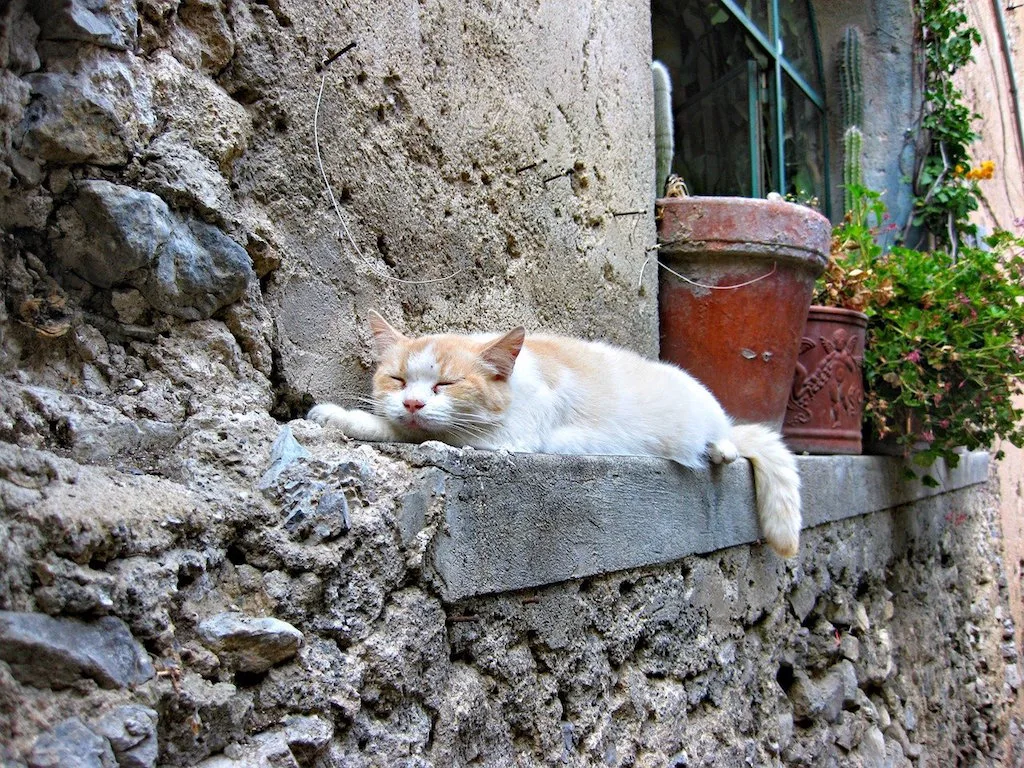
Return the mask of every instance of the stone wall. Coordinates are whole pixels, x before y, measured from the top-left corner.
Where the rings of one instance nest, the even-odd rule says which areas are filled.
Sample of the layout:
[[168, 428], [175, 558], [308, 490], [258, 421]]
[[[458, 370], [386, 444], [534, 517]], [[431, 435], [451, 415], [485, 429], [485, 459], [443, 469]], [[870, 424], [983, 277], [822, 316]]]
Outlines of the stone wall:
[[807, 530], [799, 559], [785, 563], [759, 544], [535, 589], [445, 603], [427, 563], [447, 522], [437, 500], [417, 503], [429, 474], [414, 457], [352, 444], [307, 422], [293, 422], [296, 440], [279, 442], [271, 462], [267, 443], [275, 428], [262, 417], [208, 422], [205, 461], [219, 471], [189, 484], [110, 467], [86, 466], [33, 449], [3, 448], [4, 551], [0, 648], [0, 721], [9, 765], [80, 765], [496, 765], [740, 765], [875, 766], [1012, 764], [1009, 709], [1020, 683], [1012, 623], [1005, 611], [1006, 582], [989, 544], [996, 525], [995, 499], [982, 487]]
[[[12, 0], [0, 10], [0, 554], [0, 756], [13, 766], [608, 764], [880, 764], [961, 753], [965, 764], [994, 761], [1011, 726], [1005, 712], [1018, 681], [997, 562], [989, 545], [991, 498], [971, 491], [812, 530], [799, 560], [786, 565], [756, 545], [525, 591], [446, 604], [424, 563], [445, 523], [421, 493], [425, 470], [410, 456], [349, 444], [303, 421], [293, 422], [299, 444], [278, 443], [281, 425], [317, 399], [361, 394], [370, 364], [364, 316], [374, 306], [411, 331], [518, 324], [609, 338], [647, 353], [655, 351], [654, 270], [640, 271], [653, 237], [648, 12], [644, 2], [341, 4], [196, 0]], [[322, 182], [313, 140], [356, 247], [344, 235]]]

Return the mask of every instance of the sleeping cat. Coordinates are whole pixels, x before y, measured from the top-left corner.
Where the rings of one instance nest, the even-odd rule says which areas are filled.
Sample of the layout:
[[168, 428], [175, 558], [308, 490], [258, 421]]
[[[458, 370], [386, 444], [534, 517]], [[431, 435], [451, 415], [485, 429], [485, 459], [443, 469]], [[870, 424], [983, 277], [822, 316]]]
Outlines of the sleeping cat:
[[707, 462], [730, 462], [743, 455], [753, 465], [760, 523], [769, 546], [787, 558], [797, 553], [801, 523], [799, 477], [794, 459], [775, 430], [758, 424], [733, 424], [715, 398], [703, 385], [681, 369], [606, 344], [561, 337], [526, 334], [522, 326], [502, 335], [436, 335], [408, 339], [376, 313], [371, 313], [370, 323], [379, 363], [373, 379], [373, 414], [326, 403], [313, 407], [307, 418], [341, 428], [348, 436], [362, 440], [415, 442], [436, 439], [457, 446], [525, 452], [659, 456], [696, 469]]

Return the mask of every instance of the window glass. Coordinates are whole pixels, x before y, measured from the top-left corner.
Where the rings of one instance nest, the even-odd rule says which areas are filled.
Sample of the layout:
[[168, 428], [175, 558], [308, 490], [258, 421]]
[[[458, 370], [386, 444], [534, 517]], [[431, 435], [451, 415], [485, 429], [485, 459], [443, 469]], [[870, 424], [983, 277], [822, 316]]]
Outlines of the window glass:
[[793, 195], [802, 202], [817, 197], [819, 207], [828, 213], [824, 120], [816, 38], [808, 0], [651, 0], [654, 57], [665, 64], [671, 74], [675, 148], [672, 171], [685, 179], [692, 194], [754, 196], [763, 197], [771, 190]]
[[810, 87], [820, 91], [821, 87], [816, 52], [816, 38], [813, 26], [813, 20], [806, 0], [778, 0], [780, 27], [782, 42], [782, 55], [798, 72]]
[[826, 191], [824, 144], [824, 115], [790, 77], [783, 75], [784, 131], [784, 151], [786, 188], [784, 192], [801, 201], [816, 199], [820, 208], [824, 204]]

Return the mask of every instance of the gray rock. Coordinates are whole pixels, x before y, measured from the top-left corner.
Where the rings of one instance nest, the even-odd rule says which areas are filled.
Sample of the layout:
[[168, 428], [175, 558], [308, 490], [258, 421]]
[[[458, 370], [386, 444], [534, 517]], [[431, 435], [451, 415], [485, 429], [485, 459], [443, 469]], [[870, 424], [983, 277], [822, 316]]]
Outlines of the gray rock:
[[128, 162], [129, 152], [121, 133], [121, 125], [112, 106], [103, 96], [88, 92], [78, 78], [62, 73], [42, 73], [27, 76], [34, 99], [25, 113], [23, 148], [29, 155], [54, 163], [93, 163], [99, 165], [119, 165]]
[[222, 754], [210, 758], [199, 764], [196, 768], [238, 768], [242, 766], [249, 768], [299, 768], [299, 764], [289, 748], [281, 732], [273, 731], [257, 734], [250, 738], [245, 744], [233, 745]]
[[859, 690], [855, 666], [848, 660], [844, 659], [835, 665], [829, 672], [829, 676], [837, 677], [841, 681], [843, 694], [843, 706], [854, 705], [857, 701]]
[[291, 751], [300, 764], [312, 764], [315, 758], [319, 754], [327, 747], [334, 735], [334, 727], [331, 722], [315, 715], [304, 716], [298, 715], [286, 718], [283, 724], [283, 735]]
[[886, 744], [884, 736], [879, 728], [871, 725], [853, 754], [860, 759], [862, 765], [866, 768], [883, 768], [886, 764]]
[[[160, 764], [171, 766], [195, 766], [204, 759], [223, 750], [234, 742], [240, 742], [245, 738], [253, 711], [253, 694], [239, 691], [230, 683], [212, 683], [187, 670], [176, 687], [168, 683], [164, 688], [162, 700], [155, 706], [161, 714], [158, 734], [161, 750]], [[246, 763], [233, 763], [233, 768], [242, 768]]]
[[123, 621], [110, 616], [88, 623], [72, 619], [56, 619], [43, 614], [0, 611], [0, 658], [8, 663], [12, 673], [20, 682], [39, 688], [66, 688], [83, 678], [92, 678], [103, 688], [123, 688], [141, 683], [153, 677], [155, 673], [147, 653], [134, 638]]
[[830, 673], [818, 680], [811, 679], [801, 671], [788, 692], [793, 704], [794, 715], [797, 720], [807, 721], [822, 719], [832, 724], [838, 719], [842, 711], [844, 696], [844, 680], [841, 674]]
[[1020, 669], [1017, 663], [1009, 663], [1005, 665], [1005, 680], [1012, 690], [1016, 691], [1021, 687], [1022, 681]]
[[159, 752], [156, 727], [158, 715], [156, 711], [140, 705], [125, 705], [116, 708], [102, 717], [95, 725], [95, 730], [109, 741], [116, 757], [119, 768], [153, 768], [156, 764]]
[[93, 284], [107, 289], [125, 281], [133, 273], [155, 262], [159, 249], [170, 237], [174, 223], [167, 205], [155, 195], [101, 180], [79, 182], [72, 206], [59, 213], [59, 222], [66, 236], [54, 244], [64, 266]]
[[233, 33], [223, 10], [224, 3], [219, 0], [193, 0], [179, 8], [178, 16], [182, 23], [196, 35], [201, 51], [201, 64], [204, 70], [217, 74], [228, 64], [235, 49]]
[[81, 462], [100, 463], [134, 452], [149, 451], [160, 453], [170, 449], [179, 440], [178, 429], [172, 424], [146, 419], [130, 419], [115, 408], [88, 398], [67, 394], [44, 387], [25, 387], [16, 390], [22, 401], [44, 417], [60, 437], [75, 459]]
[[150, 193], [100, 180], [89, 180], [79, 184], [76, 199], [58, 215], [63, 237], [53, 244], [64, 266], [94, 285], [106, 288], [125, 283], [134, 285], [155, 309], [189, 320], [205, 319], [242, 296], [253, 273], [250, 259], [244, 248], [215, 227], [197, 220], [186, 220], [173, 213], [162, 199]]
[[135, 47], [138, 16], [135, 0], [36, 0], [30, 5], [40, 26], [42, 39], [60, 41], [78, 41], [112, 49], [127, 50]]
[[276, 664], [295, 655], [303, 643], [303, 636], [301, 632], [286, 622], [270, 617], [257, 618], [234, 612], [219, 614], [203, 620], [198, 627], [198, 632], [205, 645], [219, 655], [221, 662], [239, 671], [259, 673], [267, 670]]
[[216, 227], [194, 219], [174, 228], [169, 239], [160, 250], [155, 268], [147, 272], [145, 281], [138, 285], [141, 292], [156, 309], [188, 320], [207, 319], [221, 308], [238, 300], [244, 293], [249, 277], [254, 275], [246, 250]]
[[861, 660], [857, 667], [860, 683], [866, 685], [881, 685], [894, 673], [895, 669], [892, 654], [892, 644], [889, 632], [885, 629], [881, 629], [870, 635], [865, 635], [861, 644]]
[[30, 768], [116, 768], [118, 764], [108, 741], [90, 729], [80, 719], [72, 718], [59, 723], [53, 730], [42, 734], [37, 740], [27, 761]]
[[189, 144], [215, 162], [221, 172], [230, 179], [234, 161], [244, 153], [253, 135], [253, 120], [248, 111], [213, 80], [185, 66], [167, 51], [156, 51], [152, 58], [150, 71], [154, 81], [154, 89], [158, 115], [175, 142]]
[[312, 514], [308, 516], [300, 509], [292, 513], [283, 525], [286, 530], [303, 538], [312, 536], [321, 541], [330, 541], [348, 532], [351, 527], [349, 505], [345, 492], [326, 490], [320, 498]]
[[296, 440], [290, 427], [284, 426], [279, 433], [271, 448], [270, 465], [259, 481], [258, 487], [262, 490], [270, 488], [285, 467], [296, 461], [310, 456], [309, 452]]
[[18, 77], [7, 71], [0, 71], [0, 120], [14, 122], [20, 120], [24, 110], [31, 98], [31, 86], [22, 78]]
[[39, 70], [40, 62], [36, 46], [40, 29], [30, 14], [33, 3], [22, 0], [14, 0], [6, 4], [6, 8], [0, 14], [0, 23], [4, 28], [6, 46], [0, 45], [0, 64], [18, 74]]
[[23, 154], [53, 163], [90, 163], [98, 165], [123, 165], [147, 140], [155, 122], [148, 77], [136, 62], [93, 57], [85, 60], [74, 73], [56, 72], [36, 73], [25, 77], [32, 90], [32, 101], [26, 109], [22, 123], [20, 148]]
[[843, 634], [840, 643], [840, 653], [847, 659], [854, 662], [858, 661], [860, 654], [860, 642], [853, 634]]
[[215, 163], [188, 143], [178, 140], [173, 133], [163, 133], [154, 139], [145, 149], [142, 159], [144, 163], [131, 181], [147, 191], [154, 193], [178, 209], [188, 208], [197, 212], [209, 220], [230, 219], [237, 211], [238, 207], [232, 196], [229, 184], [219, 171]]

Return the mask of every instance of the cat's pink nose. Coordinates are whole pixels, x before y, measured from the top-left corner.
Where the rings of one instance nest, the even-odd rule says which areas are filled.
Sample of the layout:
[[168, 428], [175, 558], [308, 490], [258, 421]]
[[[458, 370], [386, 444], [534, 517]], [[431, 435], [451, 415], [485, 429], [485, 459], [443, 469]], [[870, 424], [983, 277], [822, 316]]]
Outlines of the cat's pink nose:
[[407, 399], [403, 401], [404, 408], [411, 413], [415, 413], [423, 408], [426, 404], [422, 401], [417, 399]]

